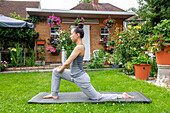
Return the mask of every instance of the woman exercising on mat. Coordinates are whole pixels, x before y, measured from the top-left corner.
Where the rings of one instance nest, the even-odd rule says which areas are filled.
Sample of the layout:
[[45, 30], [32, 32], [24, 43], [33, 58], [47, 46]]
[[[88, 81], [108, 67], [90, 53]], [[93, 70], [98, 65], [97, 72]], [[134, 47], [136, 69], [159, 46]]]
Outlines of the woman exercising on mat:
[[[94, 89], [90, 82], [90, 78], [89, 76], [84, 70], [82, 65], [83, 59], [85, 52], [85, 47], [82, 42], [82, 38], [84, 37], [83, 25], [77, 25], [79, 26], [72, 29], [70, 39], [71, 37], [72, 42], [76, 42], [76, 46], [73, 51], [69, 57], [62, 66], [60, 66], [54, 69], [52, 73], [52, 79], [51, 90], [51, 94], [48, 95], [43, 97], [45, 99], [52, 98], [57, 99], [59, 98], [58, 95], [60, 83], [60, 80], [63, 79], [67, 80], [76, 84], [83, 92], [85, 94], [92, 100], [97, 100], [108, 101], [119, 98], [124, 98], [122, 99], [129, 98], [134, 98], [134, 97], [127, 94], [128, 93], [118, 94], [101, 94]], [[70, 70], [66, 69], [71, 63], [71, 65]]]

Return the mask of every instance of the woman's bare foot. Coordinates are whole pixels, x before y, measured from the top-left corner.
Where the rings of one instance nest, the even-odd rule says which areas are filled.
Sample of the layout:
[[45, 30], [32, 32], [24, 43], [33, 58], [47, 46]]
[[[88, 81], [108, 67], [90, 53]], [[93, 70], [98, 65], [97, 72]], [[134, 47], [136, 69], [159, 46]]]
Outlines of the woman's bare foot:
[[130, 98], [134, 98], [134, 96], [131, 96], [126, 93], [123, 93], [122, 96], [123, 99]]
[[48, 98], [58, 99], [60, 97], [56, 96], [52, 96], [51, 94], [48, 95], [43, 97], [43, 99], [50, 99]]

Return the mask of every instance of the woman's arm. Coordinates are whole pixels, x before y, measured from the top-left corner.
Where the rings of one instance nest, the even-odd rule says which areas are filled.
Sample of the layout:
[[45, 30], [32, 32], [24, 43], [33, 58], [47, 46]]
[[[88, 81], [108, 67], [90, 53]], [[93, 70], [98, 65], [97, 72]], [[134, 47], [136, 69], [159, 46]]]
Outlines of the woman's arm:
[[62, 73], [63, 72], [65, 68], [67, 68], [74, 59], [80, 54], [82, 50], [82, 46], [76, 46], [73, 51], [69, 57], [62, 66], [58, 67], [57, 71], [60, 73]]

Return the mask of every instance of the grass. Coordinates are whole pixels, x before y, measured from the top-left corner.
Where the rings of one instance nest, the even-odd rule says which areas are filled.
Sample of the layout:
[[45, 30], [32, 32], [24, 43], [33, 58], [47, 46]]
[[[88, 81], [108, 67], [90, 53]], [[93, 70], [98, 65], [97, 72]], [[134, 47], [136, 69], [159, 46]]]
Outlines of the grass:
[[[102, 103], [98, 104], [86, 103], [77, 103], [55, 104], [27, 104], [27, 101], [37, 94], [41, 92], [50, 92], [51, 84], [51, 73], [24, 73], [4, 74], [0, 74], [0, 112], [7, 113], [12, 112], [21, 113], [25, 112], [32, 113], [49, 113], [53, 112], [60, 113], [98, 113], [112, 113], [116, 112], [121, 113], [166, 113], [170, 112], [170, 93], [167, 89], [156, 86], [148, 83], [144, 81], [133, 79], [122, 73], [112, 70], [107, 70], [103, 71], [99, 71], [87, 72], [91, 78], [91, 82], [97, 91], [103, 92], [104, 91], [126, 92], [137, 91], [141, 92], [153, 101], [149, 104], [139, 103]], [[60, 87], [60, 92], [74, 92], [81, 91], [75, 84], [62, 79]]]

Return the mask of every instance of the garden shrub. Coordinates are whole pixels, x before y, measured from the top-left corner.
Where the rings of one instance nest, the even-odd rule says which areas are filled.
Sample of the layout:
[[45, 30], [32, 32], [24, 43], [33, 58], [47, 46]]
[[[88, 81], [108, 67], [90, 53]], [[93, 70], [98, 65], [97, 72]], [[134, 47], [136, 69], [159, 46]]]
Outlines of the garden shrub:
[[105, 61], [104, 56], [105, 58], [104, 48], [100, 49], [99, 50], [99, 51], [94, 53], [91, 57], [90, 60], [91, 58], [91, 62], [89, 62], [86, 64], [87, 68], [94, 68], [94, 69], [98, 68], [102, 68], [104, 65]]

